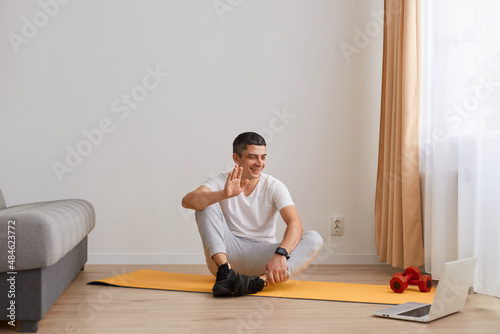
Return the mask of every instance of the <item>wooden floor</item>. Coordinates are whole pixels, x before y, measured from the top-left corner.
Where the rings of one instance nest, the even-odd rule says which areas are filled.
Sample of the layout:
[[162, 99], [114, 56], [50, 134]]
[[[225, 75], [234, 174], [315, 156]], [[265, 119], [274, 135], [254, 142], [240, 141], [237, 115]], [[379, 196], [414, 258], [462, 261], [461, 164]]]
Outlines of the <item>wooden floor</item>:
[[[215, 298], [210, 294], [136, 289], [100, 286], [87, 286], [86, 282], [146, 268], [166, 271], [197, 274], [208, 274], [205, 265], [87, 265], [84, 271], [79, 274], [48, 312], [39, 324], [39, 334], [78, 333], [87, 334], [104, 333], [308, 333], [420, 333], [500, 333], [500, 299], [478, 294], [471, 294], [463, 311], [428, 324], [424, 324], [380, 318], [370, 315], [373, 310], [382, 309], [385, 305], [342, 302], [299, 300], [245, 296], [241, 297]], [[387, 284], [396, 270], [386, 265], [312, 265], [296, 279], [373, 284]], [[5, 322], [0, 322], [0, 333], [15, 333], [12, 327]]]

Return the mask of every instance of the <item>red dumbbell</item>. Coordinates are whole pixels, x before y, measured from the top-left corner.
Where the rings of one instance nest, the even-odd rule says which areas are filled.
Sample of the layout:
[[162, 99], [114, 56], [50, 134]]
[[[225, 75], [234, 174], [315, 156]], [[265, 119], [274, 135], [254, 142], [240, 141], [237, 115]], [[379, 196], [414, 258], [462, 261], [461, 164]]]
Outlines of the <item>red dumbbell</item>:
[[432, 280], [431, 276], [427, 275], [421, 275], [421, 271], [415, 266], [411, 266], [406, 269], [404, 273], [396, 273], [393, 277], [390, 282], [390, 286], [393, 291], [397, 293], [401, 293], [410, 285], [418, 285], [420, 292], [429, 292], [432, 287]]

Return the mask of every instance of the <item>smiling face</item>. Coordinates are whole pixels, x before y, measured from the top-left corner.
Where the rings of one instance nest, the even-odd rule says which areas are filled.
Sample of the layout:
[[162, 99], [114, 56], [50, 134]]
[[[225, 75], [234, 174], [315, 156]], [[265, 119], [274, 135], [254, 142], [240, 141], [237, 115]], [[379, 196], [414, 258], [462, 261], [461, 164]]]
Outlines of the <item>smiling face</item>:
[[259, 178], [261, 173], [264, 168], [266, 164], [266, 146], [262, 145], [247, 145], [246, 149], [242, 151], [241, 157], [235, 153], [233, 155], [233, 159], [238, 166], [243, 168], [242, 180], [247, 179], [251, 181]]

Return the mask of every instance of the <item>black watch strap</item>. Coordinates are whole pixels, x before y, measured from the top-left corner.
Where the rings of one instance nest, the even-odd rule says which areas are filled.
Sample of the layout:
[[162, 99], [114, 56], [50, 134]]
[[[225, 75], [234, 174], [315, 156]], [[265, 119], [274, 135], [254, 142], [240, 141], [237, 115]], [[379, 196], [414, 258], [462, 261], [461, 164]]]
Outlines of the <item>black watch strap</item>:
[[286, 257], [286, 259], [289, 259], [290, 257], [286, 249], [279, 247], [275, 250], [275, 252], [276, 254], [281, 255]]

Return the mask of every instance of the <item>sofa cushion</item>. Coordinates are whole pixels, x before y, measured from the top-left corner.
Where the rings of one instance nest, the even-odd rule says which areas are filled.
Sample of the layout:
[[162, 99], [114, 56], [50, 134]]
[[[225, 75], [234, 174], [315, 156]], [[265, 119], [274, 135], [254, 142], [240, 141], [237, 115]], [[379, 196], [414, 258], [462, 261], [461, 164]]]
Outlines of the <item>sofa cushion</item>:
[[[15, 270], [45, 268], [55, 263], [75, 247], [80, 241], [84, 239], [95, 226], [95, 211], [92, 204], [84, 200], [77, 199], [63, 200], [19, 205], [0, 210], [0, 254], [7, 254], [8, 246], [7, 247], [8, 221], [15, 221], [15, 230], [11, 229], [15, 234]], [[0, 272], [10, 271], [7, 261], [0, 261]]]

